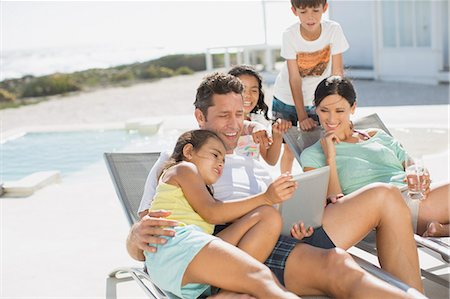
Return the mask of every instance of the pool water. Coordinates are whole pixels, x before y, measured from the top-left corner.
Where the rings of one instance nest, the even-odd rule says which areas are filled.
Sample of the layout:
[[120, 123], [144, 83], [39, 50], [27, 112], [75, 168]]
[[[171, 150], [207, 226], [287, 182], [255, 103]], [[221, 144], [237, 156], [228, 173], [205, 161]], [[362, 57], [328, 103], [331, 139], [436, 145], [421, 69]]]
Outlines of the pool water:
[[63, 176], [73, 173], [102, 160], [104, 152], [127, 151], [158, 151], [170, 149], [174, 141], [178, 135], [178, 131], [162, 135], [158, 134], [147, 136], [140, 135], [138, 132], [128, 132], [124, 130], [108, 130], [104, 131], [86, 131], [66, 132], [30, 133], [23, 136], [0, 145], [0, 182], [18, 180], [34, 172], [52, 170], [59, 170]]

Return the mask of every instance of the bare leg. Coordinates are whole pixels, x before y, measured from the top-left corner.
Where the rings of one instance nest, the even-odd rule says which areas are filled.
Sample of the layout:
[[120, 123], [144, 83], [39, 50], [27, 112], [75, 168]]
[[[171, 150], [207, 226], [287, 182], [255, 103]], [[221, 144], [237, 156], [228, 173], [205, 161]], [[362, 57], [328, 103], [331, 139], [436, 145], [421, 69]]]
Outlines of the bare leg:
[[369, 232], [375, 227], [377, 231], [377, 239], [378, 257], [381, 267], [417, 290], [423, 293], [423, 287], [420, 274], [417, 249], [413, 236], [410, 213], [398, 188], [385, 184], [372, 184], [344, 197], [336, 203], [326, 207], [323, 222], [323, 227], [337, 247], [347, 249], [361, 240]]
[[450, 194], [449, 185], [448, 183], [432, 189], [427, 198], [419, 202], [419, 209], [417, 227], [417, 234], [422, 235], [426, 232], [430, 222], [437, 222], [435, 227], [436, 231], [439, 229], [439, 232], [443, 234], [442, 236], [448, 236], [448, 225], [446, 231], [445, 228], [441, 230], [437, 223], [444, 225], [449, 224], [450, 216], [449, 212], [450, 198]]
[[268, 257], [276, 244], [282, 228], [282, 222], [280, 214], [275, 208], [268, 206], [262, 206], [250, 212], [234, 222], [216, 235], [227, 242], [238, 247], [259, 261], [264, 262]]
[[195, 283], [202, 283], [212, 285], [239, 293], [249, 294], [258, 298], [298, 298], [295, 295], [285, 290], [279, 283], [268, 268], [241, 250], [230, 244], [219, 240], [214, 240], [201, 249], [189, 265], [184, 275], [182, 284]]
[[299, 244], [293, 249], [286, 262], [286, 266], [284, 275], [286, 288], [300, 295], [321, 295], [325, 294], [338, 298], [410, 298], [407, 294], [392, 286], [378, 279], [361, 269], [348, 253], [341, 249], [337, 248], [329, 250], [321, 249], [310, 246], [306, 244]]
[[292, 152], [287, 144], [284, 144], [284, 150], [281, 158], [280, 165], [280, 170], [282, 174], [286, 172], [292, 172], [292, 168], [294, 159], [294, 156]]

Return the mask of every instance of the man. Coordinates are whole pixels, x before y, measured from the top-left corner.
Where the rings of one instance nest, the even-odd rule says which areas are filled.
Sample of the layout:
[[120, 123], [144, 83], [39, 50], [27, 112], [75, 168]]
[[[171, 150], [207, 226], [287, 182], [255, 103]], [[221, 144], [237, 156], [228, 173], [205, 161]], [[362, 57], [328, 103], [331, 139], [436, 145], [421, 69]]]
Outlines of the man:
[[[380, 263], [383, 268], [419, 291], [423, 291], [418, 264], [418, 258], [407, 208], [398, 190], [385, 185], [381, 185], [375, 188], [350, 195], [329, 207], [325, 211], [322, 228], [316, 229], [312, 235], [300, 241], [286, 236], [281, 236], [271, 255], [265, 263], [288, 290], [300, 295], [315, 295], [326, 294], [334, 297], [349, 298], [353, 297], [378, 298], [384, 295], [391, 297], [407, 297], [407, 295], [370, 275], [361, 269], [345, 251], [334, 246], [346, 249], [358, 242], [373, 228], [377, 229], [379, 255]], [[259, 161], [233, 154], [243, 127], [244, 118], [242, 96], [242, 86], [237, 78], [229, 75], [215, 73], [206, 77], [197, 90], [195, 116], [200, 128], [215, 131], [227, 146], [227, 155], [223, 175], [214, 186], [215, 198], [225, 200], [250, 197], [266, 190], [270, 177]], [[153, 196], [148, 190], [154, 189], [151, 185], [156, 185], [156, 174], [159, 166], [155, 166], [148, 178], [141, 208], [141, 220], [132, 227], [126, 244], [130, 255], [137, 260], [143, 260], [143, 249], [154, 253], [155, 249], [147, 244], [165, 243], [159, 235], [171, 236], [174, 232], [166, 227], [174, 223], [161, 217], [167, 217], [167, 212], [157, 212], [147, 215], [147, 209]], [[370, 204], [370, 210], [366, 208]]]

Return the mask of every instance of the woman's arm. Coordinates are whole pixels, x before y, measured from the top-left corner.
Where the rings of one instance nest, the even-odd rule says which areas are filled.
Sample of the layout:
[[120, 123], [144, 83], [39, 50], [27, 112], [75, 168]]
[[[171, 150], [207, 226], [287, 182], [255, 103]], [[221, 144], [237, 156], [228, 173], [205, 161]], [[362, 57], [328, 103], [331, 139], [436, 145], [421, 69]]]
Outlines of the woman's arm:
[[292, 175], [285, 175], [280, 177], [271, 184], [265, 192], [242, 199], [223, 202], [215, 199], [211, 196], [206, 187], [195, 166], [190, 163], [182, 163], [176, 166], [176, 173], [173, 178], [182, 189], [185, 196], [189, 203], [198, 214], [209, 223], [216, 224], [229, 222], [241, 217], [257, 207], [264, 205], [273, 205], [281, 202], [291, 197], [296, 188], [296, 184], [292, 179]]

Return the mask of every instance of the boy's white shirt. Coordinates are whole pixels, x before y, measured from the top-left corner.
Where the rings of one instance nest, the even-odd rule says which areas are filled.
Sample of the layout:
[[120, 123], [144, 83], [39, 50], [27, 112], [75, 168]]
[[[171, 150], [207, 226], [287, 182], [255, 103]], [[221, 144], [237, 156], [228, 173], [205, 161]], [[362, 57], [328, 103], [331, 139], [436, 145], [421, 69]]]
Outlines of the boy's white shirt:
[[[300, 23], [296, 23], [287, 28], [283, 33], [283, 37], [281, 51], [281, 56], [287, 60], [296, 60], [298, 53], [304, 52], [308, 53], [320, 51], [328, 45], [331, 47], [331, 55], [340, 54], [347, 50], [349, 46], [341, 27], [338, 23], [330, 20], [322, 20], [322, 31], [320, 37], [313, 41], [307, 41], [301, 36], [300, 29]], [[323, 79], [331, 76], [332, 66], [331, 56], [329, 62], [321, 76], [310, 76], [302, 77], [302, 87], [304, 106], [313, 106], [314, 93], [317, 86]], [[294, 103], [290, 86], [287, 62], [284, 63], [276, 79], [274, 87], [274, 96], [278, 99], [286, 104], [294, 106]]]
[[[267, 189], [268, 185], [272, 182], [272, 178], [266, 168], [261, 162], [250, 157], [242, 156], [234, 154], [227, 154], [225, 158], [225, 162], [222, 175], [218, 181], [213, 185], [214, 193], [214, 198], [223, 201], [235, 199], [240, 199], [263, 192]], [[139, 208], [138, 213], [147, 210], [150, 206], [153, 199], [158, 182], [158, 178], [163, 168], [165, 163], [170, 157], [169, 152], [162, 152], [159, 158], [155, 163], [148, 176], [146, 181], [142, 198]]]

